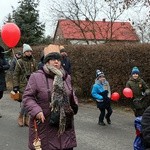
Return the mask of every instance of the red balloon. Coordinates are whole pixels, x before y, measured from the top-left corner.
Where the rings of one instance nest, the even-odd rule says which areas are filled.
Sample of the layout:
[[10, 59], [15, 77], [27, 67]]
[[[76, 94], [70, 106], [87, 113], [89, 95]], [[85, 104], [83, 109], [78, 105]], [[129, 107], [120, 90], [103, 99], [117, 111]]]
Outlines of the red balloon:
[[121, 98], [120, 97], [119, 93], [115, 92], [113, 94], [112, 92], [111, 99], [113, 101], [117, 101]]
[[133, 98], [133, 93], [131, 89], [129, 88], [124, 88], [123, 91], [124, 96], [127, 98]]
[[2, 28], [1, 33], [1, 37], [3, 41], [8, 47], [12, 48], [16, 46], [20, 39], [21, 33], [19, 28], [16, 24], [12, 23], [6, 23]]

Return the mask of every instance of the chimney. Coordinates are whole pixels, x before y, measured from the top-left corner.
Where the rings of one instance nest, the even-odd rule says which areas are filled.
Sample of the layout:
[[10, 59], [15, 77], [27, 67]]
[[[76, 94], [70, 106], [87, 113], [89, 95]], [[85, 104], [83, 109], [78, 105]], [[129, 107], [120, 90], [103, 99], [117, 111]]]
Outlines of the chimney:
[[89, 21], [89, 18], [87, 17], [84, 19], [87, 21]]
[[105, 20], [107, 19], [103, 18], [103, 22], [107, 21]]

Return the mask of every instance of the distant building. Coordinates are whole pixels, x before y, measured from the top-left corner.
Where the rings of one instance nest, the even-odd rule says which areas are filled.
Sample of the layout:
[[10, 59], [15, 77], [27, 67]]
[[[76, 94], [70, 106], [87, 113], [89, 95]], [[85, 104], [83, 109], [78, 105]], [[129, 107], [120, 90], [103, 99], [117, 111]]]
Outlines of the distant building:
[[135, 30], [130, 23], [130, 22], [112, 22], [107, 21], [104, 19], [101, 21], [91, 21], [87, 19], [85, 20], [74, 20], [60, 19], [62, 20], [58, 20], [58, 21], [54, 36], [54, 42], [57, 43], [55, 42], [70, 44], [97, 44], [109, 42], [138, 42], [140, 41], [138, 36], [135, 31]]

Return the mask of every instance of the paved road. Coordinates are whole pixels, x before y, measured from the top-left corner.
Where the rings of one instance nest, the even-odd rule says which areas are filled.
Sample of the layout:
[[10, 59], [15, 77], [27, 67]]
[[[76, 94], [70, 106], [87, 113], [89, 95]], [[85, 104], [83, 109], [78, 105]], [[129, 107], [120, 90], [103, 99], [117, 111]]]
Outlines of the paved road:
[[[95, 108], [97, 107], [90, 104], [80, 104], [78, 116], [77, 114], [75, 118], [75, 124], [77, 137], [78, 147], [74, 149], [77, 150], [131, 150], [133, 149], [132, 145], [135, 135], [134, 129], [133, 122], [134, 119], [133, 114], [122, 111], [119, 109], [114, 109], [114, 112], [112, 116], [112, 125], [108, 125], [103, 127], [98, 125], [97, 122], [97, 118], [99, 114], [99, 111]], [[16, 120], [17, 120], [18, 112], [20, 108], [20, 107], [19, 103], [11, 101], [8, 94], [5, 94], [1, 102], [0, 103], [0, 111], [2, 112], [3, 116], [0, 120], [0, 150], [28, 150], [27, 144], [28, 138], [28, 127], [24, 127], [22, 128], [18, 127]]]

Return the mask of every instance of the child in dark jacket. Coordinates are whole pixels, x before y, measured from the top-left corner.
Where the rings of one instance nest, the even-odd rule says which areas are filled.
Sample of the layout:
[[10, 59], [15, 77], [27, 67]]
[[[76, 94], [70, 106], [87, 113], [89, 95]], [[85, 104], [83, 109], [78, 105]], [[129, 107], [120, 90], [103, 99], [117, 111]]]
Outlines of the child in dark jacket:
[[[91, 94], [94, 99], [95, 100], [97, 104], [97, 108], [99, 108], [100, 112], [98, 123], [100, 125], [105, 126], [106, 124], [104, 122], [104, 116], [106, 119], [107, 123], [110, 124], [111, 124], [111, 122], [110, 117], [112, 113], [112, 109], [110, 105], [110, 94], [111, 96], [110, 88], [109, 84], [105, 77], [104, 73], [99, 70], [97, 70], [96, 73], [96, 77], [95, 84], [93, 85]], [[105, 114], [105, 110], [107, 110], [107, 112], [106, 117]]]
[[126, 87], [130, 88], [133, 92], [133, 95], [131, 107], [134, 112], [134, 113], [136, 117], [141, 115], [148, 106], [150, 104], [146, 103], [148, 102], [146, 97], [149, 95], [150, 95], [150, 91], [148, 86], [145, 82], [140, 76], [140, 72], [138, 68], [137, 67], [133, 67], [132, 71], [131, 72], [131, 76], [129, 80], [127, 81], [126, 86]]

